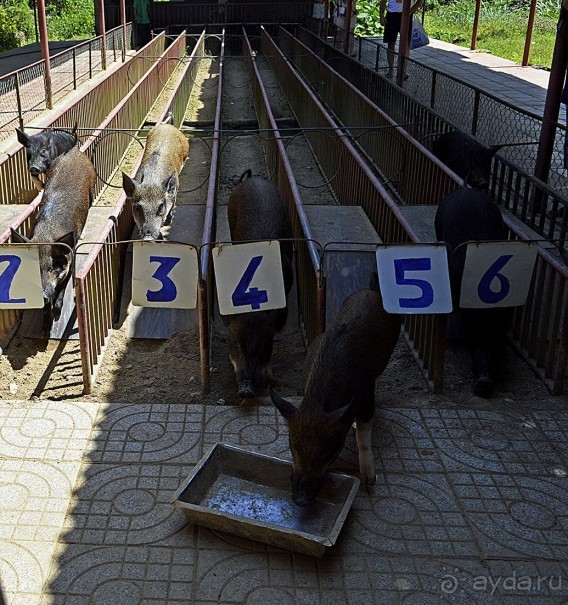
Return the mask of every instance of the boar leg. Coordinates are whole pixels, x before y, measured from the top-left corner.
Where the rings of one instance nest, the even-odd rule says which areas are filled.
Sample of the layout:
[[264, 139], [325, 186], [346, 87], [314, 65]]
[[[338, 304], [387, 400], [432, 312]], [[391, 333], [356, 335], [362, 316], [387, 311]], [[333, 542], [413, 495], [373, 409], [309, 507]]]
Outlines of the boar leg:
[[366, 422], [358, 418], [356, 422], [356, 440], [358, 448], [359, 463], [361, 480], [364, 484], [370, 486], [375, 484], [376, 480], [374, 458], [372, 450], [371, 442], [373, 422], [373, 418]]
[[44, 185], [43, 183], [37, 176], [31, 175], [31, 178], [35, 186], [38, 191], [42, 191], [44, 189]]

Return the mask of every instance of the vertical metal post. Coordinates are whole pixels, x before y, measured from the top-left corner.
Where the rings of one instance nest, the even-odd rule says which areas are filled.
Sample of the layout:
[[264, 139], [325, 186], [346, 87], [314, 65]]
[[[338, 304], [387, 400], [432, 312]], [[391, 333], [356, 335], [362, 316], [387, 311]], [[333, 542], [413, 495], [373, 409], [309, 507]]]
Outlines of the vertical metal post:
[[344, 23], [345, 32], [343, 44], [343, 52], [349, 55], [349, 50], [351, 31], [350, 27], [351, 23], [351, 17], [353, 9], [353, 0], [347, 0], [345, 16]]
[[535, 17], [536, 7], [537, 0], [531, 0], [531, 3], [529, 13], [525, 43], [523, 58], [522, 62], [522, 66], [527, 66], [529, 61], [530, 53], [530, 48], [532, 39], [532, 35], [534, 27], [534, 21]]
[[431, 97], [430, 100], [430, 107], [433, 108], [435, 107], [436, 93], [436, 88], [437, 76], [438, 72], [433, 70], [432, 75]]
[[76, 60], [76, 50], [74, 46], [73, 49], [73, 54], [72, 52], [73, 60], [73, 87], [76, 91], [77, 87], [77, 81]]
[[409, 50], [408, 37], [410, 25], [410, 0], [403, 0], [402, 15], [397, 66], [397, 85], [402, 86], [406, 60], [407, 59]]
[[49, 110], [53, 108], [51, 72], [49, 47], [47, 29], [45, 7], [45, 0], [38, 0], [38, 14], [39, 24], [40, 42], [42, 58], [44, 59], [45, 71], [44, 77], [45, 79], [45, 91], [46, 105]]
[[556, 38], [543, 117], [534, 175], [541, 180], [547, 183], [555, 137], [555, 124], [558, 118], [561, 95], [566, 76], [566, 71], [568, 63], [568, 10], [561, 8], [560, 18], [557, 30]]
[[17, 70], [14, 75], [15, 88], [18, 112], [18, 117], [20, 130], [24, 130], [24, 124], [22, 108], [21, 97], [19, 82], [19, 73]]
[[89, 77], [91, 80], [92, 76], [92, 42], [93, 41], [89, 40]]
[[475, 91], [474, 104], [472, 115], [472, 121], [471, 132], [474, 137], [477, 133], [477, 126], [479, 113], [480, 97], [480, 91], [476, 89]]
[[478, 28], [480, 12], [481, 0], [476, 0], [475, 14], [474, 19], [472, 34], [471, 46], [471, 50], [475, 50], [476, 46], [476, 43]]
[[127, 36], [126, 23], [126, 17], [125, 0], [120, 0], [120, 10], [122, 29], [123, 42], [122, 55], [122, 61], [125, 62], [126, 58], [126, 40]]
[[101, 59], [102, 69], [106, 70], [107, 66], [106, 45], [106, 28], [105, 21], [104, 0], [97, 0], [97, 5], [99, 25], [100, 30], [101, 42]]
[[379, 67], [380, 55], [380, 48], [381, 48], [379, 44], [377, 44], [376, 47], [375, 69], [375, 71], [378, 71]]

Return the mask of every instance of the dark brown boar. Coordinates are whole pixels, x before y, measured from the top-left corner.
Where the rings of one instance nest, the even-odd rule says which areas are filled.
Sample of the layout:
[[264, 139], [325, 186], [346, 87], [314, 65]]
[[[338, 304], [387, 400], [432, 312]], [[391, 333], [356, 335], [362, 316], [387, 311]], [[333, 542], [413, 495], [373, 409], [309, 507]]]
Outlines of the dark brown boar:
[[304, 397], [298, 409], [270, 389], [271, 399], [287, 421], [293, 465], [293, 501], [300, 506], [309, 505], [314, 499], [330, 466], [340, 454], [351, 426], [355, 420], [361, 479], [367, 485], [375, 484], [375, 470], [371, 444], [371, 435], [375, 406], [375, 381], [386, 367], [399, 337], [400, 329], [400, 316], [385, 313], [380, 292], [364, 289], [355, 292], [346, 298], [331, 326], [310, 345], [304, 367]]

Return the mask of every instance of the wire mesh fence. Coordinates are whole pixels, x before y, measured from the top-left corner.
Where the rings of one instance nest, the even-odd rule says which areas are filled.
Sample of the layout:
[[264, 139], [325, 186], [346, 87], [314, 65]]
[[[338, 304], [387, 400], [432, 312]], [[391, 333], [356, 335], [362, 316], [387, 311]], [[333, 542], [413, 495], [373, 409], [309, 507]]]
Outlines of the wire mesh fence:
[[[6, 75], [0, 78], [0, 142], [11, 136], [15, 127], [23, 127], [47, 109], [47, 98], [45, 76], [45, 62], [41, 60], [31, 65]], [[102, 37], [99, 36], [68, 49], [50, 57], [52, 98], [54, 103], [59, 101], [70, 92], [102, 71]], [[122, 58], [123, 38], [122, 26], [106, 33], [106, 65]], [[132, 24], [127, 23], [126, 50], [131, 50]]]

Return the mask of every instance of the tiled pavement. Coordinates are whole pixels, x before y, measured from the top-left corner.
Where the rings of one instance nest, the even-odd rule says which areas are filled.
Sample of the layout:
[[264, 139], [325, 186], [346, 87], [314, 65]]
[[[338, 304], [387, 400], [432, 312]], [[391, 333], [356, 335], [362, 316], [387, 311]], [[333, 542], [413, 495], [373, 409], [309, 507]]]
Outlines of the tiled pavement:
[[[568, 413], [563, 411], [507, 412], [443, 408], [386, 408], [378, 412], [373, 440], [379, 481], [371, 494], [361, 488], [337, 544], [321, 561], [187, 524], [184, 515], [170, 504], [172, 494], [210, 445], [220, 441], [267, 454], [289, 457], [285, 423], [272, 407], [260, 407], [247, 411], [235, 407], [150, 404], [106, 404], [38, 401], [34, 402], [0, 402], [0, 574], [10, 605], [153, 605], [182, 604], [203, 605], [334, 604], [427, 605], [441, 603], [568, 604]], [[351, 434], [337, 467], [354, 472], [357, 458], [354, 438]]]

